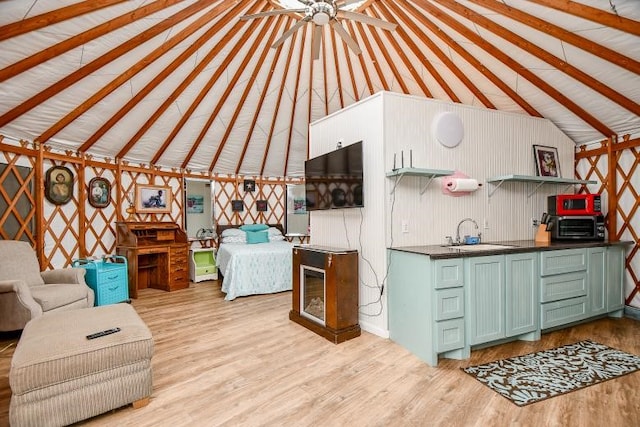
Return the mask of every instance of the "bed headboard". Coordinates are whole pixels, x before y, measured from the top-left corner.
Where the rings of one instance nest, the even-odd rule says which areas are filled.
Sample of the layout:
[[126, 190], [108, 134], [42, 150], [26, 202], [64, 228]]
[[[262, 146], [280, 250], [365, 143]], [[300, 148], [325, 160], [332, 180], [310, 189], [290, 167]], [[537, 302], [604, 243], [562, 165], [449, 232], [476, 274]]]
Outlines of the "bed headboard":
[[[238, 228], [242, 225], [221, 224], [217, 224], [216, 227], [216, 231], [217, 239], [216, 244], [218, 248], [220, 244], [222, 232], [227, 229], [234, 228]], [[281, 231], [284, 236], [285, 233], [284, 228], [282, 224], [266, 224], [270, 227], [274, 227], [277, 228]]]

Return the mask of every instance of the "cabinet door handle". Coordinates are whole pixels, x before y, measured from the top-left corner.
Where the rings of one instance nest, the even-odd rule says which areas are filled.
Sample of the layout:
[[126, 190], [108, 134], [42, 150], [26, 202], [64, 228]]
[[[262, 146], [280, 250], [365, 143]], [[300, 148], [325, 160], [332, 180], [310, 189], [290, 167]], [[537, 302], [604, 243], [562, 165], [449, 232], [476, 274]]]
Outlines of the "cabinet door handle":
[[115, 280], [118, 276], [119, 275], [114, 275], [116, 276], [107, 277], [108, 280]]
[[119, 288], [119, 286], [114, 286], [116, 287], [109, 288], [108, 287], [109, 291], [113, 291]]

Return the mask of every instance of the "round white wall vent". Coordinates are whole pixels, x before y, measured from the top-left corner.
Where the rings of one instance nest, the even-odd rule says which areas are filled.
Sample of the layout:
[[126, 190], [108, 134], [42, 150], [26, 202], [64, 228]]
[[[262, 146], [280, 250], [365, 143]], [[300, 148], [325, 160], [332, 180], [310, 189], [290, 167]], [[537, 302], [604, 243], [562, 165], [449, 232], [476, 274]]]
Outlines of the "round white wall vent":
[[446, 147], [451, 148], [455, 147], [461, 143], [464, 136], [464, 128], [461, 118], [456, 113], [450, 112], [441, 112], [436, 115], [432, 123], [432, 135], [440, 144]]

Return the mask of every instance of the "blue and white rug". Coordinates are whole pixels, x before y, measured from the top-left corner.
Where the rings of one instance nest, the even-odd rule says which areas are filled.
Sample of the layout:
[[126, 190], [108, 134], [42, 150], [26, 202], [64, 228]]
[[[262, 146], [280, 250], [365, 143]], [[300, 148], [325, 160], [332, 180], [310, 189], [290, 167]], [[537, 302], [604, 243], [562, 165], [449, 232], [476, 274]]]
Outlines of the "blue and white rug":
[[461, 369], [520, 407], [523, 406], [628, 374], [640, 369], [640, 357], [588, 340], [577, 342], [577, 343], [535, 353], [515, 357]]

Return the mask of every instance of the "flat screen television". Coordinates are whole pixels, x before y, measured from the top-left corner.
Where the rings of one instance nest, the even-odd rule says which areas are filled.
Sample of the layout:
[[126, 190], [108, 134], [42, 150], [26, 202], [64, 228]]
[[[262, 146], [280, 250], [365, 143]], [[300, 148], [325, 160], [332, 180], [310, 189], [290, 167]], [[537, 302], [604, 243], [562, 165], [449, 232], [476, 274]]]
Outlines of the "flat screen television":
[[364, 207], [363, 188], [363, 145], [360, 141], [305, 161], [305, 185], [306, 207], [307, 211]]

